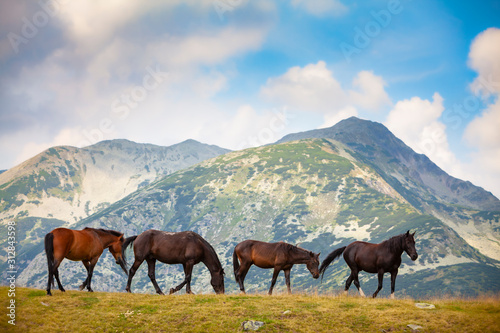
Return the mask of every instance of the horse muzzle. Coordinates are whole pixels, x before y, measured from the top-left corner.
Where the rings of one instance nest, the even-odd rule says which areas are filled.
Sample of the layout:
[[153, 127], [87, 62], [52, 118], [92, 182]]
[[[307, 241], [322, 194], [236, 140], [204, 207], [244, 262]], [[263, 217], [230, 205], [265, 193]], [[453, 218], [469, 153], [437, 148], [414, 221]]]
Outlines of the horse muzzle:
[[410, 256], [411, 260], [415, 261], [418, 257], [418, 254], [414, 253], [416, 254], [413, 254]]

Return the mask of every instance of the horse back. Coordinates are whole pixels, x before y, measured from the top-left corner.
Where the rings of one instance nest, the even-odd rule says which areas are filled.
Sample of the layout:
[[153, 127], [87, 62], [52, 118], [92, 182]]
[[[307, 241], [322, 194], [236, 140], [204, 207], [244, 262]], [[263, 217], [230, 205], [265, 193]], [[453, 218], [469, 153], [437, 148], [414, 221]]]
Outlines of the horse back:
[[343, 254], [345, 260], [347, 264], [351, 267], [353, 265], [357, 266], [359, 270], [363, 270], [370, 273], [377, 273], [378, 244], [369, 243], [367, 242], [357, 241], [348, 245], [345, 250]]
[[51, 232], [54, 236], [53, 244], [54, 248], [54, 256], [57, 258], [66, 258], [73, 261], [90, 260], [96, 256], [98, 256], [102, 253], [104, 249], [96, 234], [88, 230], [75, 230], [64, 228], [56, 228]]
[[270, 243], [253, 240], [245, 240], [237, 245], [235, 248], [235, 252], [242, 262], [243, 261], [248, 262], [257, 266], [261, 268], [271, 268], [275, 267], [276, 263], [282, 261], [286, 260], [282, 242], [276, 243]]
[[134, 243], [134, 251], [136, 258], [145, 258], [150, 256], [162, 262], [169, 264], [177, 264], [192, 260], [196, 263], [200, 262], [204, 256], [204, 245], [196, 234], [190, 231], [180, 232], [166, 232], [152, 229], [144, 232], [138, 236]]
[[361, 270], [371, 273], [377, 273], [381, 268], [385, 271], [389, 271], [400, 266], [401, 261], [401, 257], [391, 252], [387, 246], [384, 243], [376, 244], [365, 242], [357, 241], [348, 245], [344, 253], [344, 258], [347, 264], [351, 267], [351, 265], [356, 265], [360, 271]]

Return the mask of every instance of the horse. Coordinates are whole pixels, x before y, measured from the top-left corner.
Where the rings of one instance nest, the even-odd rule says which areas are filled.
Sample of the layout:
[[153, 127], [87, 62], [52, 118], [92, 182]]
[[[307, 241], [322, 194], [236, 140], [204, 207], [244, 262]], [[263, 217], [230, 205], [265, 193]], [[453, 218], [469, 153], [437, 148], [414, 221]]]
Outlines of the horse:
[[182, 264], [184, 269], [185, 278], [181, 284], [174, 288], [170, 288], [170, 294], [177, 292], [186, 285], [186, 294], [192, 294], [191, 287], [191, 276], [194, 264], [195, 265], [202, 261], [211, 273], [211, 284], [214, 290], [218, 294], [224, 294], [224, 271], [217, 255], [213, 248], [206, 240], [196, 233], [191, 231], [175, 232], [168, 232], [150, 229], [137, 236], [133, 236], [126, 239], [124, 246], [126, 248], [133, 243], [135, 258], [134, 264], [130, 268], [126, 291], [131, 293], [131, 282], [139, 266], [146, 260], [148, 267], [148, 275], [157, 293], [163, 295], [155, 279], [155, 266], [156, 260], [168, 264]]
[[233, 266], [236, 281], [239, 285], [241, 292], [245, 293], [244, 280], [248, 271], [252, 264], [265, 269], [275, 268], [268, 294], [271, 295], [279, 272], [283, 269], [285, 277], [288, 293], [291, 294], [290, 279], [290, 271], [294, 264], [306, 264], [308, 269], [316, 280], [319, 276], [318, 268], [319, 264], [319, 255], [312, 252], [290, 244], [282, 242], [274, 243], [269, 243], [253, 240], [246, 240], [236, 245], [233, 254]]
[[353, 281], [361, 296], [365, 297], [358, 280], [358, 273], [361, 271], [378, 274], [378, 288], [371, 297], [375, 298], [383, 286], [383, 274], [388, 271], [391, 275], [391, 298], [394, 299], [395, 284], [396, 278], [401, 261], [402, 252], [406, 252], [413, 262], [419, 257], [415, 248], [415, 241], [414, 237], [415, 233], [410, 234], [409, 229], [406, 233], [393, 237], [378, 244], [357, 241], [333, 251], [325, 258], [320, 267], [320, 272], [323, 278], [325, 272], [330, 263], [332, 262], [342, 254], [347, 264], [351, 268], [351, 273], [346, 282], [345, 287], [345, 293], [347, 293], [350, 286]]
[[82, 291], [86, 286], [88, 291], [92, 293], [91, 282], [94, 268], [100, 256], [107, 247], [117, 262], [127, 275], [127, 265], [123, 251], [124, 237], [122, 233], [111, 230], [88, 228], [81, 230], [74, 230], [63, 228], [57, 228], [45, 235], [44, 242], [48, 265], [48, 274], [47, 295], [52, 296], [51, 289], [54, 285], [54, 276], [60, 291], [64, 292], [65, 290], [60, 282], [58, 268], [64, 258], [74, 261], [82, 261], [87, 271], [87, 277], [79, 288]]

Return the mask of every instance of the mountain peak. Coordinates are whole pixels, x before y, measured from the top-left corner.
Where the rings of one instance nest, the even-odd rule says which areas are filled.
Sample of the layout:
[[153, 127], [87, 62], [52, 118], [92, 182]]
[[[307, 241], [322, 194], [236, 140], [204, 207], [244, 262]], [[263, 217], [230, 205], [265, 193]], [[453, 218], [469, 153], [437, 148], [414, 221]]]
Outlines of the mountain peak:
[[375, 122], [354, 117], [350, 117], [341, 121], [332, 127], [287, 135], [276, 143], [280, 143], [310, 138], [327, 138], [341, 142], [354, 151], [362, 161], [380, 170], [384, 176], [386, 181], [396, 188], [400, 188], [403, 196], [418, 209], [424, 211], [428, 201], [459, 205], [475, 209], [491, 211], [500, 211], [500, 200], [485, 190], [470, 183], [452, 177], [442, 170], [426, 156], [415, 152], [381, 123]]

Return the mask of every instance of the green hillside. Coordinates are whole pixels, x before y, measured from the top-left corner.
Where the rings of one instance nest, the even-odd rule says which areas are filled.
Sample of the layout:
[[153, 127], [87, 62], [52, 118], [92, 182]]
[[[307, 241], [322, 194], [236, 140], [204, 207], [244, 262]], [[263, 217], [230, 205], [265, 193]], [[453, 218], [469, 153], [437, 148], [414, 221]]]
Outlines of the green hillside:
[[[455, 231], [433, 216], [421, 213], [393, 188], [370, 166], [354, 158], [353, 152], [339, 142], [323, 139], [292, 142], [244, 150], [220, 156], [166, 177], [136, 192], [77, 224], [77, 228], [88, 226], [104, 227], [122, 231], [128, 236], [153, 228], [170, 231], [192, 230], [202, 235], [213, 245], [226, 269], [226, 290], [236, 290], [232, 269], [232, 251], [237, 243], [246, 239], [289, 242], [322, 254], [322, 258], [335, 248], [357, 240], [381, 241], [410, 229], [417, 232], [418, 261], [414, 263], [405, 254], [396, 287], [397, 293], [413, 296], [426, 295], [438, 292], [456, 292], [471, 295], [500, 290], [498, 283], [500, 272], [495, 261], [484, 256], [465, 242]], [[329, 291], [341, 289], [348, 274], [346, 264], [341, 260], [329, 269], [322, 284], [312, 278], [303, 266], [295, 266], [292, 271], [292, 289]], [[108, 254], [96, 268], [96, 290], [124, 290], [125, 280]], [[251, 292], [267, 290], [272, 272], [252, 267], [246, 280], [247, 289]], [[181, 267], [158, 264], [157, 279], [162, 289], [182, 280], [183, 275]], [[45, 283], [45, 265], [43, 256], [39, 256], [22, 278], [32, 286], [42, 287]], [[209, 279], [208, 270], [200, 263], [193, 272], [193, 288], [195, 292], [207, 292]], [[139, 292], [154, 292], [143, 266], [134, 279], [132, 290]], [[84, 279], [84, 269], [78, 265], [71, 266], [71, 273], [61, 273], [63, 280], [74, 288]], [[361, 282], [366, 290], [375, 289], [374, 275], [361, 274]], [[380, 295], [388, 294], [389, 278]], [[118, 283], [111, 287], [105, 282], [110, 279]], [[447, 289], [440, 284], [442, 280], [449, 281]], [[458, 266], [475, 268], [465, 270], [453, 269]], [[459, 280], [460, 288], [454, 287]], [[280, 277], [278, 285], [284, 284]]]

